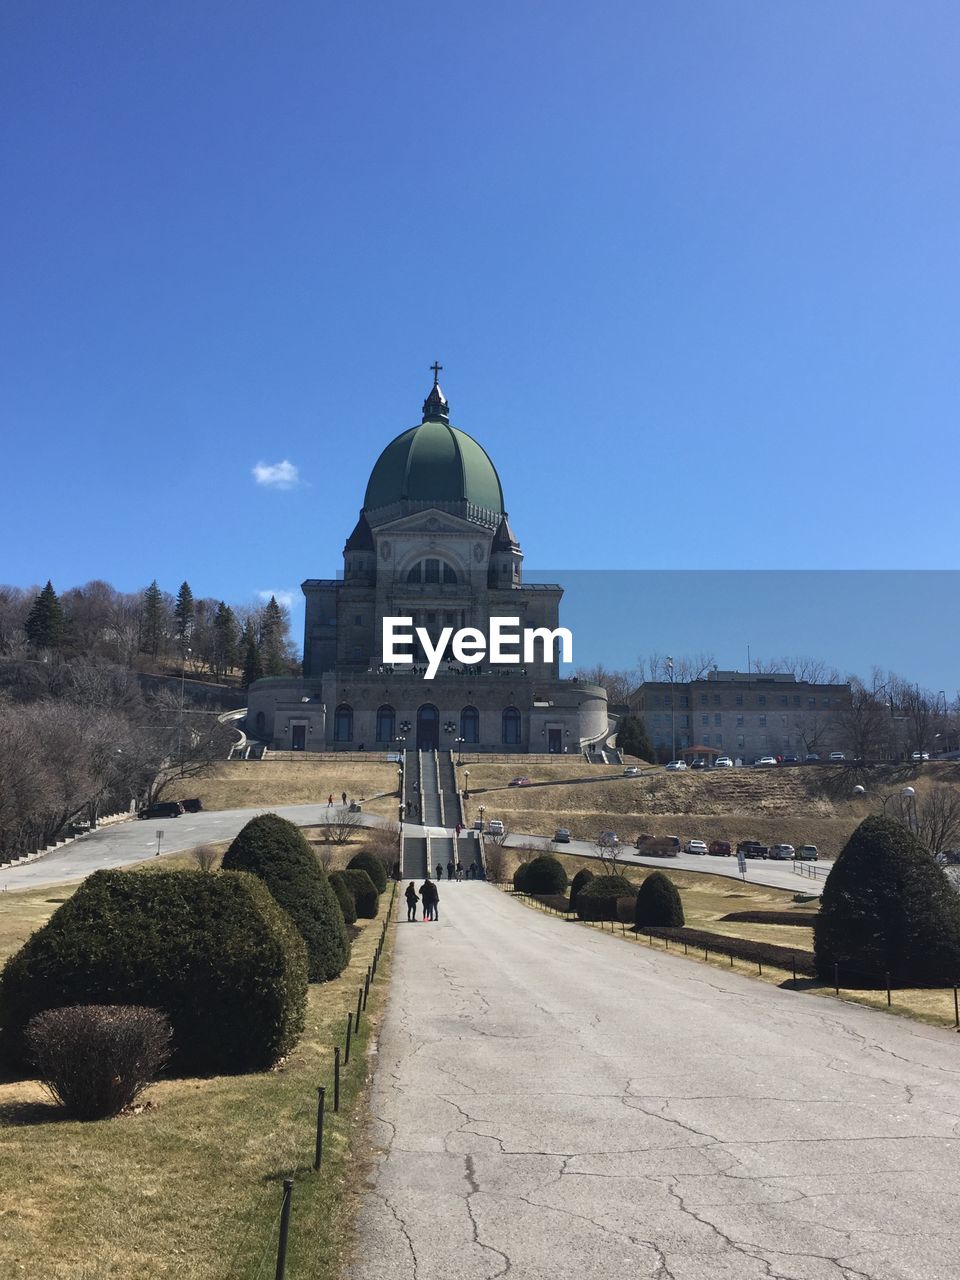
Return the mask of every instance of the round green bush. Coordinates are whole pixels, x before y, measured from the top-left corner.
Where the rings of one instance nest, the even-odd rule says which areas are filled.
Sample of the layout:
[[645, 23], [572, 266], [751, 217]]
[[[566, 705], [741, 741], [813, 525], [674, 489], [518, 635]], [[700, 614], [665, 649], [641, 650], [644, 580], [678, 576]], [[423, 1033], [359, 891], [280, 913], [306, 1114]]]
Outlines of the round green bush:
[[513, 875], [513, 887], [515, 892], [522, 893], [529, 892], [526, 886], [526, 879], [527, 873], [531, 864], [527, 862], [522, 862], [516, 869]]
[[353, 896], [355, 904], [357, 918], [375, 919], [379, 909], [379, 894], [374, 883], [366, 870], [359, 868], [349, 868], [340, 873]]
[[625, 897], [635, 897], [637, 890], [636, 886], [624, 877], [617, 875], [596, 876], [580, 890], [576, 900], [575, 910], [580, 920], [614, 920], [618, 919], [617, 906], [618, 900]]
[[568, 878], [564, 866], [556, 856], [549, 854], [544, 854], [533, 859], [526, 867], [524, 879], [525, 892], [538, 895], [563, 894], [567, 888]]
[[258, 879], [234, 872], [203, 875], [187, 870], [149, 873], [102, 871], [93, 873], [7, 963], [0, 978], [0, 1021], [5, 1061], [17, 1069], [25, 1065], [23, 1036], [31, 1017], [43, 1011], [70, 1005], [127, 1004], [159, 1009], [169, 1017], [173, 1032], [172, 1069], [183, 1074], [215, 1074], [267, 1069], [295, 1045], [304, 1027], [308, 963], [304, 943], [290, 919]]
[[231, 844], [222, 861], [222, 869], [247, 871], [261, 879], [280, 906], [286, 911], [303, 938], [307, 948], [309, 978], [311, 982], [329, 980], [339, 975], [349, 961], [350, 947], [345, 923], [335, 893], [299, 827], [275, 814], [263, 814], [248, 822]]
[[379, 893], [385, 892], [387, 885], [387, 878], [386, 869], [382, 860], [375, 854], [367, 850], [362, 850], [351, 858], [347, 865], [347, 869], [361, 869], [367, 872]]
[[570, 909], [574, 911], [576, 904], [576, 900], [584, 886], [590, 882], [594, 877], [594, 872], [587, 868], [584, 868], [575, 873], [570, 889]]
[[637, 894], [635, 908], [635, 925], [639, 928], [648, 926], [659, 927], [683, 927], [685, 920], [680, 895], [676, 887], [669, 877], [660, 871], [655, 871], [644, 879]]
[[832, 980], [836, 963], [843, 981], [882, 985], [888, 972], [893, 984], [901, 986], [946, 986], [960, 981], [960, 899], [941, 868], [918, 838], [901, 823], [878, 815], [866, 818], [848, 839], [826, 881], [814, 929], [814, 948], [818, 975]]
[[351, 889], [344, 878], [342, 872], [334, 871], [328, 875], [328, 880], [338, 900], [346, 925], [351, 926], [355, 924], [357, 917], [356, 903]]

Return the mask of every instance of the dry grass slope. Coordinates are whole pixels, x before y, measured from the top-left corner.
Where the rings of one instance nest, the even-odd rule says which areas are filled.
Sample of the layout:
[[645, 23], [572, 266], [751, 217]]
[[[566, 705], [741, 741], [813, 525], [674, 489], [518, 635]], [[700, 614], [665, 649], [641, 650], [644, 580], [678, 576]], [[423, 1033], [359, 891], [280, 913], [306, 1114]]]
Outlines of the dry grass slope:
[[[338, 799], [344, 790], [350, 799], [364, 799], [366, 811], [391, 816], [396, 812], [396, 800], [389, 798], [397, 789], [397, 766], [380, 762], [327, 761], [317, 762], [301, 759], [296, 761], [236, 761], [220, 763], [205, 775], [173, 784], [164, 794], [164, 798], [177, 799], [200, 796], [205, 809], [216, 810], [266, 806], [323, 803], [331, 793]], [[372, 802], [370, 797], [387, 792], [386, 798]]]

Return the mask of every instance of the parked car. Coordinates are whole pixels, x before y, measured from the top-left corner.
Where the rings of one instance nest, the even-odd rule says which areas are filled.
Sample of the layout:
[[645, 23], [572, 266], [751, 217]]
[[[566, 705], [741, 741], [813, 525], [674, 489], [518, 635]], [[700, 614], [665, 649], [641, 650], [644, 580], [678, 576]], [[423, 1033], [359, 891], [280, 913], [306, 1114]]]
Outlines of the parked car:
[[672, 760], [666, 764], [666, 771], [686, 771], [688, 767], [685, 761], [679, 760]]
[[196, 797], [181, 801], [184, 811], [190, 813], [197, 813], [203, 811], [202, 798]]
[[767, 859], [769, 851], [767, 847], [761, 845], [757, 840], [743, 840], [737, 846], [737, 853], [742, 853], [746, 858], [759, 859]]
[[708, 853], [714, 856], [731, 856], [732, 851], [730, 842], [722, 840], [714, 840], [709, 844]]
[[829, 762], [835, 763], [844, 762], [846, 758], [844, 751], [832, 751], [829, 756]]
[[690, 767], [698, 770], [706, 768], [709, 768], [709, 762], [702, 758], [696, 758], [691, 762]]
[[615, 849], [619, 848], [620, 844], [619, 838], [615, 832], [609, 830], [601, 831], [596, 841], [597, 845], [606, 848]]
[[793, 860], [795, 853], [794, 847], [791, 844], [781, 843], [770, 847], [768, 851], [768, 857], [772, 860]]
[[635, 777], [640, 775], [640, 770], [638, 766], [626, 766], [623, 771], [624, 776], [631, 777]]
[[810, 844], [805, 844], [796, 849], [794, 856], [795, 860], [808, 860], [817, 861], [819, 856], [817, 846]]
[[702, 855], [706, 855], [708, 851], [708, 846], [703, 840], [697, 839], [689, 839], [685, 846], [685, 852], [689, 854]]
[[502, 820], [498, 819], [490, 819], [487, 824], [487, 830], [490, 835], [501, 836], [505, 834], [505, 828]]
[[807, 753], [805, 756], [805, 763], [817, 763], [821, 760], [819, 754], [815, 753]]
[[138, 815], [140, 819], [169, 818], [181, 816], [185, 811], [182, 803], [178, 801], [169, 801], [165, 802], [159, 802], [140, 810]]
[[801, 762], [799, 756], [794, 755], [784, 756], [781, 762], [782, 766], [793, 765], [799, 765]]
[[714, 764], [714, 768], [734, 768], [734, 761], [728, 756], [719, 756]]
[[775, 757], [770, 755], [758, 758], [754, 763], [754, 767], [758, 768], [775, 767], [777, 766], [777, 761]]
[[914, 751], [911, 758], [913, 762], [924, 761], [929, 761], [931, 755], [926, 751]]
[[571, 834], [570, 830], [564, 827], [558, 827], [553, 838], [555, 843], [569, 843], [571, 839]]
[[508, 785], [511, 787], [521, 787], [530, 785], [530, 778], [523, 776], [518, 776], [511, 780]]
[[653, 856], [672, 857], [677, 856], [680, 850], [680, 841], [678, 836], [664, 836], [642, 835], [637, 838], [635, 846], [640, 853], [646, 856]]

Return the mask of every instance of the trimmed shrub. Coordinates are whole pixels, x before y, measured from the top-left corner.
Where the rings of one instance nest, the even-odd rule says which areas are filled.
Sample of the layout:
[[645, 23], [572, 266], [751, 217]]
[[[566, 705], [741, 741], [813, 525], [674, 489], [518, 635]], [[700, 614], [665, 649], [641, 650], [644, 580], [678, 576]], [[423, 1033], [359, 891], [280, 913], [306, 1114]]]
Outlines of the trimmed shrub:
[[351, 926], [355, 924], [357, 917], [356, 903], [351, 889], [344, 877], [343, 872], [335, 871], [329, 874], [328, 879], [331, 887], [334, 891], [340, 906], [346, 926]]
[[340, 873], [353, 896], [356, 910], [356, 917], [370, 919], [376, 918], [379, 908], [379, 894], [374, 883], [366, 870], [358, 868], [350, 868]]
[[261, 880], [295, 925], [307, 947], [309, 981], [327, 981], [339, 975], [349, 961], [350, 947], [345, 922], [335, 894], [300, 829], [276, 814], [265, 814], [252, 819], [238, 834], [224, 855], [222, 866], [224, 870], [247, 871]]
[[594, 877], [594, 872], [587, 868], [584, 868], [576, 872], [571, 883], [569, 905], [571, 911], [575, 910], [577, 897], [585, 885], [589, 883]]
[[347, 865], [347, 869], [353, 870], [358, 869], [366, 871], [376, 887], [378, 894], [385, 892], [387, 885], [387, 877], [386, 868], [381, 858], [369, 850], [362, 850], [351, 858]]
[[637, 890], [636, 886], [624, 877], [617, 875], [596, 876], [580, 890], [576, 900], [575, 910], [580, 920], [618, 920], [618, 899], [635, 897]]
[[734, 911], [721, 917], [722, 921], [757, 923], [805, 927], [812, 928], [816, 920], [816, 912], [801, 912], [793, 910], [759, 910]]
[[535, 894], [561, 894], [566, 890], [568, 882], [566, 870], [558, 858], [550, 854], [544, 854], [535, 858], [526, 866], [524, 878], [524, 892]]
[[256, 877], [238, 873], [198, 874], [194, 871], [125, 872], [100, 870], [90, 876], [7, 963], [0, 978], [0, 1016], [5, 1060], [12, 1066], [24, 1065], [24, 1031], [34, 1014], [69, 1005], [105, 1003], [147, 1006], [167, 1013], [173, 1029], [173, 1069], [184, 1074], [228, 1073], [266, 1069], [293, 1047], [304, 1028], [308, 961], [303, 941], [286, 914]]
[[634, 921], [638, 928], [646, 926], [675, 927], [683, 927], [685, 920], [680, 895], [675, 885], [663, 872], [655, 871], [643, 880], [636, 897]]
[[528, 862], [522, 862], [516, 869], [513, 876], [513, 887], [515, 892], [523, 893], [528, 892], [526, 885], [526, 879], [527, 873], [531, 864]]
[[26, 1056], [36, 1070], [40, 1081], [71, 1117], [87, 1120], [114, 1116], [130, 1105], [169, 1060], [172, 1031], [167, 1017], [158, 1010], [139, 1006], [85, 1005], [47, 1010], [31, 1018], [24, 1035]]
[[880, 986], [887, 971], [895, 985], [940, 986], [960, 982], [960, 897], [949, 883], [944, 872], [918, 838], [901, 823], [878, 815], [866, 818], [848, 839], [826, 881], [814, 930], [814, 946], [819, 976], [831, 979], [838, 963], [842, 980]]

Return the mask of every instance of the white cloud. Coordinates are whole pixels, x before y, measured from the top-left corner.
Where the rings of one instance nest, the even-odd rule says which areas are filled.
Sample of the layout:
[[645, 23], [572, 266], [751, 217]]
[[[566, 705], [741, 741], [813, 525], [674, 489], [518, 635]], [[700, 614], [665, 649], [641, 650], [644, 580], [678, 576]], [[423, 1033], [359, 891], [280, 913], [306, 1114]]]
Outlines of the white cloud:
[[299, 468], [288, 460], [284, 459], [278, 463], [270, 464], [259, 462], [252, 468], [252, 474], [257, 484], [267, 487], [282, 490], [289, 490], [298, 487], [300, 483]]
[[269, 601], [273, 596], [279, 604], [287, 609], [292, 608], [298, 600], [300, 593], [293, 589], [282, 589], [276, 588], [274, 589], [259, 590], [257, 593], [258, 597], [265, 602]]

